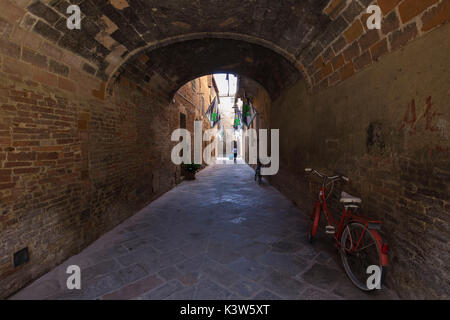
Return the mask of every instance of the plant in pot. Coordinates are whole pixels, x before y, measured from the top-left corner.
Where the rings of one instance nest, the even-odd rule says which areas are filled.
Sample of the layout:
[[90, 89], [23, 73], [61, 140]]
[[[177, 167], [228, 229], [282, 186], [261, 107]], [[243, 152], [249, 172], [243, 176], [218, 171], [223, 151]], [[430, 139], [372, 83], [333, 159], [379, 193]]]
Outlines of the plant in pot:
[[193, 164], [183, 164], [182, 167], [184, 174], [186, 180], [195, 180], [195, 174], [200, 170], [201, 166], [202, 165], [191, 163]]

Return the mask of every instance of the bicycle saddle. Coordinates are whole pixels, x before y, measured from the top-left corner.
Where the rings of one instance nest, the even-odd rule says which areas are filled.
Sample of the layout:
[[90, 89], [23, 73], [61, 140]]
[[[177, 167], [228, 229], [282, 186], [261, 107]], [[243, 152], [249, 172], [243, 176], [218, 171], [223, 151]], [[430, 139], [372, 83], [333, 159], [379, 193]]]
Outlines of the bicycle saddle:
[[362, 201], [362, 199], [351, 195], [345, 192], [342, 192], [340, 202], [345, 204], [354, 203], [361, 203]]

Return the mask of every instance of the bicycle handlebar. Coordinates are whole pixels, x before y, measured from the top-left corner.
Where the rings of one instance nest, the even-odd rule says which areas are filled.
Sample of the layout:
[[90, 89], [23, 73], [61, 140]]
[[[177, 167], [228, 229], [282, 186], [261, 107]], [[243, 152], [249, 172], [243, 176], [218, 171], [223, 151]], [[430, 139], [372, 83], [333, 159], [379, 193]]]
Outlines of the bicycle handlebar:
[[325, 178], [329, 180], [333, 180], [342, 179], [347, 182], [349, 181], [349, 178], [345, 176], [341, 175], [332, 176], [328, 176], [317, 171], [317, 170], [310, 168], [305, 168], [305, 172], [310, 173], [312, 172], [313, 173], [317, 175], [322, 178]]

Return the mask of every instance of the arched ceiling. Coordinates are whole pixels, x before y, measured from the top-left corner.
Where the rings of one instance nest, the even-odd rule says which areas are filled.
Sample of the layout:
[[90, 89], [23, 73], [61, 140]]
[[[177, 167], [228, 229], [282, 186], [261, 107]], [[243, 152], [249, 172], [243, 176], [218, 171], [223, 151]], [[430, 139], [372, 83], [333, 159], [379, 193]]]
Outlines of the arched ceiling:
[[[329, 0], [172, 0], [159, 1], [153, 0], [35, 0], [26, 6], [30, 19], [38, 19], [32, 23], [33, 30], [53, 42], [87, 59], [94, 65], [96, 76], [106, 81], [114, 74], [120, 65], [141, 50], [172, 38], [180, 38], [194, 34], [204, 34], [206, 39], [210, 33], [235, 35], [235, 38], [249, 38], [254, 42], [264, 42], [264, 46], [288, 58], [301, 69], [303, 56], [308, 59], [312, 41], [322, 34], [326, 27], [333, 23], [328, 16], [322, 13]], [[66, 9], [71, 3], [79, 5], [83, 16], [81, 30], [69, 30], [66, 25], [67, 16]], [[270, 71], [267, 66], [258, 65], [268, 73], [274, 74], [278, 72], [277, 67], [285, 62], [276, 62]], [[233, 49], [222, 42], [215, 41], [224, 48]], [[270, 84], [268, 90], [276, 90], [275, 86]], [[269, 53], [265, 52], [260, 55], [266, 58]]]
[[155, 49], [150, 49], [140, 52], [121, 66], [117, 73], [116, 78], [123, 76], [138, 83], [151, 83], [152, 77], [156, 74], [165, 78], [170, 87], [167, 91], [174, 94], [178, 88], [190, 80], [208, 74], [222, 72], [239, 74], [250, 78], [261, 84], [269, 93], [272, 97], [276, 97], [282, 88], [291, 84], [300, 79], [301, 73], [289, 60], [269, 49], [262, 46], [243, 41], [215, 38], [205, 38], [180, 42]]
[[[169, 0], [163, 1], [145, 0], [48, 0], [50, 7], [64, 14], [69, 2], [79, 4], [82, 12], [86, 16], [83, 21], [83, 27], [78, 36], [87, 40], [88, 35], [95, 36], [100, 31], [111, 28], [111, 37], [119, 43], [124, 45], [130, 52], [148, 43], [184, 34], [206, 32], [229, 32], [248, 35], [266, 40], [294, 55], [307, 46], [311, 40], [330, 20], [321, 13], [328, 0], [226, 0]], [[29, 11], [42, 17], [49, 23], [57, 22], [54, 26], [63, 34], [67, 41], [73, 33], [66, 28], [63, 20], [59, 21], [46, 9], [44, 4], [38, 1], [28, 7]], [[89, 51], [91, 43], [79, 43]], [[110, 21], [116, 26], [111, 26]]]

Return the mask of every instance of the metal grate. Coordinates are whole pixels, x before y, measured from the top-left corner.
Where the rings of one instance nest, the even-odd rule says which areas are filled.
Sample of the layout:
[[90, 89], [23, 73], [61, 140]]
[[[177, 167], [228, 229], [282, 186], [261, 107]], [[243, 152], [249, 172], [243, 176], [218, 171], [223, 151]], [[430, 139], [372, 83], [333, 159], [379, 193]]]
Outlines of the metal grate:
[[17, 268], [17, 267], [26, 263], [29, 261], [29, 256], [28, 247], [25, 248], [20, 250], [15, 253], [14, 254], [14, 267]]

